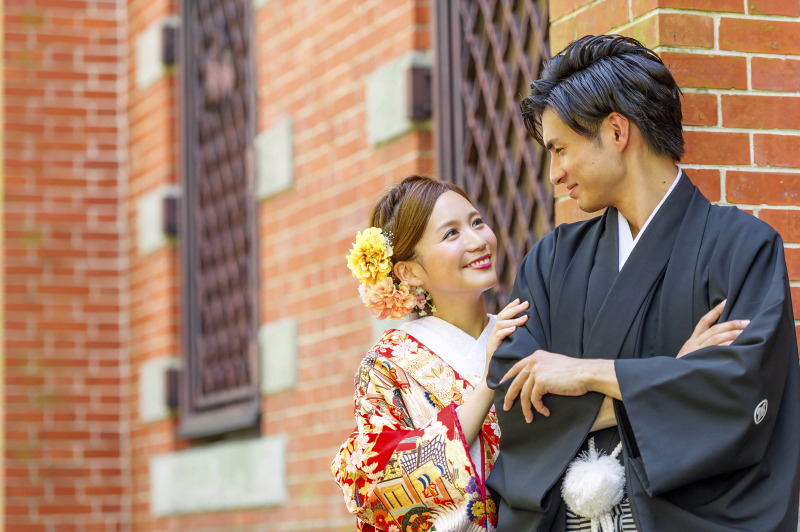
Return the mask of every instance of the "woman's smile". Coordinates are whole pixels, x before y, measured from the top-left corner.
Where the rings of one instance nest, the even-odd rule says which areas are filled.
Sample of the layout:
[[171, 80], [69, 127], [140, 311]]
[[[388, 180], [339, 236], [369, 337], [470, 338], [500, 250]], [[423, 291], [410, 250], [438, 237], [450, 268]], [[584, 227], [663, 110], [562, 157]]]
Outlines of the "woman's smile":
[[492, 267], [491, 254], [487, 254], [482, 256], [475, 260], [465, 266], [465, 268], [478, 269], [484, 269]]

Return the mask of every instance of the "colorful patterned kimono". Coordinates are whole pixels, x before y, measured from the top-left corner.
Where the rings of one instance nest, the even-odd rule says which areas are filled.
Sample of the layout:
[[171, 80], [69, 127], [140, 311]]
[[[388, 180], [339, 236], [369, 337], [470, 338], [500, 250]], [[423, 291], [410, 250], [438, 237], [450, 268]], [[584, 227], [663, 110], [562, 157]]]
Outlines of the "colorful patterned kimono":
[[[358, 530], [373, 532], [409, 532], [413, 531], [452, 532], [493, 531], [496, 523], [496, 507], [483, 485], [498, 454], [499, 431], [494, 410], [490, 411], [472, 448], [472, 457], [465, 442], [456, 411], [478, 382], [480, 376], [459, 374], [443, 359], [403, 329], [386, 331], [361, 363], [355, 382], [355, 413], [357, 428], [340, 449], [332, 464], [332, 474], [342, 490], [348, 510], [358, 517]], [[493, 316], [490, 325], [478, 341], [458, 330], [474, 344], [467, 352], [458, 349], [458, 340], [438, 342], [438, 350], [449, 349], [448, 357], [470, 355], [485, 357], [485, 346], [494, 321]], [[429, 317], [405, 325], [423, 322], [430, 326], [456, 328], [437, 318]]]

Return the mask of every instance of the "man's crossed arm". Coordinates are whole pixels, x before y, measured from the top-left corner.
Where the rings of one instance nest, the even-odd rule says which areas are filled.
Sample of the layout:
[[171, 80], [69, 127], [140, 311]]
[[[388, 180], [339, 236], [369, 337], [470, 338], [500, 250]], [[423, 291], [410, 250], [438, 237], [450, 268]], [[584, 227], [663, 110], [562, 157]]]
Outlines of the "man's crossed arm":
[[[522, 409], [527, 423], [533, 422], [533, 409], [547, 417], [551, 413], [542, 400], [547, 393], [565, 396], [579, 396], [591, 392], [603, 393], [606, 397], [592, 431], [616, 425], [611, 399], [623, 400], [616, 374], [614, 360], [600, 359], [581, 359], [539, 350], [515, 364], [504, 376], [502, 381], [514, 378], [504, 400], [504, 410], [508, 411], [518, 396], [522, 402]], [[726, 301], [722, 302], [700, 319], [691, 337], [685, 343], [677, 356], [679, 358], [704, 347], [731, 344], [749, 324], [749, 320], [734, 320], [715, 325], [723, 311]]]

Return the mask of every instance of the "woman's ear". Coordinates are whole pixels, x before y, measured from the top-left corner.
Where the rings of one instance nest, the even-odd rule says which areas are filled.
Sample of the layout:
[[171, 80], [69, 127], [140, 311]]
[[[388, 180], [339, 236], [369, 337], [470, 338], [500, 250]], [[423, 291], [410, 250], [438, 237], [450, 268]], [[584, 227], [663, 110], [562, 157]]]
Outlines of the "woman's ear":
[[419, 276], [419, 269], [421, 269], [420, 265], [412, 261], [402, 261], [394, 265], [393, 270], [394, 275], [402, 282], [405, 281], [411, 286], [420, 286], [423, 284], [423, 280]]

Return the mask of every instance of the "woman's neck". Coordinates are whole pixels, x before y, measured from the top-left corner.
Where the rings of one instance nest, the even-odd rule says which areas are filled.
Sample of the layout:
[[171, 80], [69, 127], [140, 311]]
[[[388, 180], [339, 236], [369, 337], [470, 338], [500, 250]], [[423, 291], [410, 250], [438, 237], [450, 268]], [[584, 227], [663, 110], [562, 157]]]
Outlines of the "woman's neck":
[[486, 311], [485, 303], [481, 293], [476, 297], [472, 295], [457, 297], [440, 297], [434, 298], [434, 302], [437, 312], [433, 315], [455, 326], [476, 339], [479, 338], [489, 321]]

